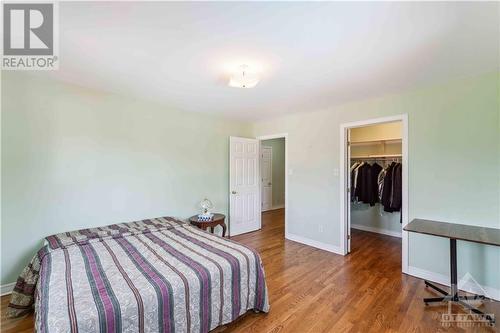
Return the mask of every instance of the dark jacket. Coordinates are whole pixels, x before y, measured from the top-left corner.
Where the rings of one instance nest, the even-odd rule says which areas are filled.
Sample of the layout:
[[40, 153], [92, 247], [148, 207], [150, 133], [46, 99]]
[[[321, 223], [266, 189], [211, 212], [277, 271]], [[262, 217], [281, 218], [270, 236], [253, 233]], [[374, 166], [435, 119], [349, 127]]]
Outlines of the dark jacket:
[[373, 206], [375, 203], [379, 202], [378, 193], [378, 177], [379, 173], [383, 170], [382, 166], [376, 163], [374, 163], [371, 167], [371, 179], [372, 177], [371, 184], [371, 188], [373, 192], [372, 197], [373, 195], [373, 201], [372, 199], [373, 204], [369, 203]]
[[374, 187], [372, 173], [372, 169], [369, 164], [365, 164], [358, 169], [357, 184], [355, 194], [359, 201], [369, 204], [373, 206], [375, 203], [376, 198], [374, 196]]
[[398, 163], [395, 167], [393, 172], [392, 179], [392, 184], [391, 201], [390, 206], [393, 210], [394, 211], [400, 211], [402, 203], [402, 164]]
[[384, 207], [384, 211], [388, 212], [392, 212], [395, 211], [391, 208], [392, 186], [392, 182], [394, 169], [396, 166], [396, 162], [392, 162], [388, 168], [384, 179], [383, 190], [382, 198], [381, 202]]

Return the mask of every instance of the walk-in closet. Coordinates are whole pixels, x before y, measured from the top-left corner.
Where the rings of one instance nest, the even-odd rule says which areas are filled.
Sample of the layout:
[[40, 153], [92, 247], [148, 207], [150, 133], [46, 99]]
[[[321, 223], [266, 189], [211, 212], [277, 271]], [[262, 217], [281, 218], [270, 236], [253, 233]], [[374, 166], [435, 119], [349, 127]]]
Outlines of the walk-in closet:
[[395, 237], [401, 237], [402, 207], [402, 123], [398, 121], [349, 129], [349, 160], [350, 184], [349, 188], [350, 200], [350, 228], [354, 229], [377, 233]]

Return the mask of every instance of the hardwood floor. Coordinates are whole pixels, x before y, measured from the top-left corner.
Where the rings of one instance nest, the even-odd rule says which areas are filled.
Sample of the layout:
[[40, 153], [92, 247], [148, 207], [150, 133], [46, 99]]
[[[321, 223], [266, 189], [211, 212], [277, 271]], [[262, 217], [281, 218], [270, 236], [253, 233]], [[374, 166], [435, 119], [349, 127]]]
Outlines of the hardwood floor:
[[10, 299], [9, 295], [1, 297], [1, 319], [0, 332], [5, 333], [26, 333], [34, 331], [34, 318], [33, 314], [24, 317], [12, 319], [7, 319], [5, 316], [5, 311]]
[[[265, 268], [271, 308], [269, 314], [260, 314], [250, 313], [218, 331], [225, 332], [384, 332], [492, 332], [499, 331], [499, 327], [479, 327], [463, 328], [455, 326], [447, 328], [441, 326], [441, 313], [447, 313], [447, 305], [424, 306], [421, 298], [435, 295], [432, 291], [424, 289], [424, 281], [401, 273], [401, 239], [352, 229], [352, 253], [344, 257], [284, 239], [284, 210], [263, 213], [263, 227], [261, 231], [233, 237], [233, 239], [256, 248], [261, 254]], [[500, 318], [500, 302], [484, 302], [483, 310]], [[464, 313], [459, 307], [453, 307], [453, 313]]]
[[[348, 332], [499, 332], [499, 326], [491, 327], [442, 327], [440, 321], [442, 313], [447, 313], [447, 306], [441, 305], [425, 306], [422, 301], [423, 297], [435, 295], [431, 290], [426, 290], [423, 281], [401, 273], [401, 241], [397, 238], [361, 231], [353, 230], [352, 253], [344, 257], [284, 239], [284, 210], [277, 210], [263, 213], [263, 230], [233, 237], [233, 239], [253, 247], [261, 253], [265, 268], [271, 308], [268, 314], [249, 312], [234, 323], [218, 328], [214, 332]], [[32, 332], [33, 316], [14, 320], [7, 320], [4, 316], [4, 308], [8, 302], [8, 297], [2, 297], [2, 332]], [[488, 313], [494, 313], [496, 317], [500, 317], [500, 303], [486, 301], [481, 308]], [[453, 313], [464, 313], [460, 308], [453, 306]]]

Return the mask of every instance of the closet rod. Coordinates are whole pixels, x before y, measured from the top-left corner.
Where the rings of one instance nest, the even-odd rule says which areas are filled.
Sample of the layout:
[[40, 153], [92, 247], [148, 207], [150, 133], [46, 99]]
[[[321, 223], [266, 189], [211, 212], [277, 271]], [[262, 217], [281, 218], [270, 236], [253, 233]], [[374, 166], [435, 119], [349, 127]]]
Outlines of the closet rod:
[[359, 159], [354, 159], [350, 160], [353, 162], [356, 161], [375, 162], [395, 162], [402, 163], [402, 160], [399, 158], [363, 158]]
[[394, 138], [390, 139], [373, 140], [359, 141], [352, 141], [348, 142], [349, 145], [354, 146], [363, 146], [367, 145], [384, 144], [393, 144], [402, 143], [402, 139], [400, 138]]
[[403, 155], [399, 154], [394, 154], [392, 155], [375, 155], [357, 156], [351, 156], [351, 159], [401, 159]]

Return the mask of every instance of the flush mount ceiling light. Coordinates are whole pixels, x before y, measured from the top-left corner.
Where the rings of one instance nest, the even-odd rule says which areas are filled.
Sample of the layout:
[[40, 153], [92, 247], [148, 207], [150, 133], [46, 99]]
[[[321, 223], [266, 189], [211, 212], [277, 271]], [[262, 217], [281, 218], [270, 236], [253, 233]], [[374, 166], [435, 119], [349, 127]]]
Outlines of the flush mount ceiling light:
[[254, 87], [258, 84], [259, 80], [258, 74], [254, 71], [250, 69], [248, 65], [241, 65], [235, 73], [231, 75], [228, 85], [231, 87], [244, 88], [250, 88]]

